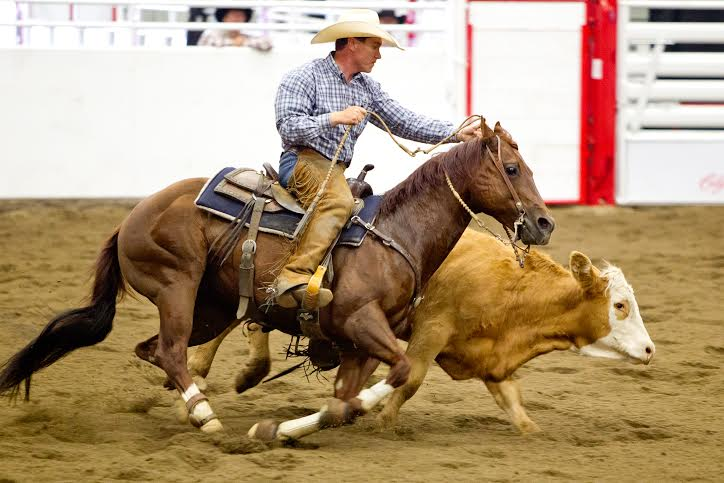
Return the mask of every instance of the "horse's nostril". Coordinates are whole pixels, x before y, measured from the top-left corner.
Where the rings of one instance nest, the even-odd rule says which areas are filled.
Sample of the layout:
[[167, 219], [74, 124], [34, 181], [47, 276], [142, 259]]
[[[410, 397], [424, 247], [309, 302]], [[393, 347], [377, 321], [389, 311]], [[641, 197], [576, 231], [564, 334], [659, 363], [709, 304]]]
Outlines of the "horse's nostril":
[[651, 354], [652, 352], [652, 350], [650, 346], [647, 346], [645, 349], [646, 354]]
[[541, 230], [546, 231], [551, 230], [553, 225], [547, 218], [543, 217], [539, 217], [537, 221], [538, 225], [538, 226]]

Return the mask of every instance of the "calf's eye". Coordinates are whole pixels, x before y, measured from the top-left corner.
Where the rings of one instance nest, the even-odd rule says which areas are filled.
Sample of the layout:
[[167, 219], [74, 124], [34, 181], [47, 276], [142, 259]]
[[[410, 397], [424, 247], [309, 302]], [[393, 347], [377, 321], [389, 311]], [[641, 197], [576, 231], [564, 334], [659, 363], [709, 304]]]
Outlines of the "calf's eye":
[[624, 308], [624, 304], [619, 302], [614, 304], [615, 309], [619, 310], [623, 310]]

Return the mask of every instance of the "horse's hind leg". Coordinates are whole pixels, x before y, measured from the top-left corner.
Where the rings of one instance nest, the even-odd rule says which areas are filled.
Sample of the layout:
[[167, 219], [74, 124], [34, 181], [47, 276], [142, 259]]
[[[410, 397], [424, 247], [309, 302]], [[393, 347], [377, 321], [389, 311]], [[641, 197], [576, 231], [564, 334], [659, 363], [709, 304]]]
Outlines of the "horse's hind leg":
[[256, 386], [269, 374], [271, 367], [271, 360], [269, 348], [269, 333], [262, 330], [262, 326], [255, 323], [251, 323], [245, 328], [249, 349], [249, 354], [244, 366], [236, 377], [235, 386], [237, 393], [241, 393]]
[[[159, 310], [160, 320], [160, 329], [156, 351], [154, 355], [155, 363], [165, 371], [169, 379], [180, 393], [187, 407], [190, 422], [196, 426], [207, 432], [221, 430], [222, 426], [213, 412], [207, 398], [200, 391], [192, 379], [187, 366], [187, 349], [193, 326], [194, 308], [198, 284], [189, 279], [182, 281], [176, 281], [172, 284], [163, 288], [154, 301]], [[179, 278], [184, 277], [178, 273]]]

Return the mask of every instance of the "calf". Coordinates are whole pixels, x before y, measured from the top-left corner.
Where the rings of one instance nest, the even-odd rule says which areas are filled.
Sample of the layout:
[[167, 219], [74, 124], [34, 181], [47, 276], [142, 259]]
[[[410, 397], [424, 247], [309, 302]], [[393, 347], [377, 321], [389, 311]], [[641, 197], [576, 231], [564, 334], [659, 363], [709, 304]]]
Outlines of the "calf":
[[516, 427], [523, 432], [538, 431], [538, 427], [527, 415], [523, 407], [518, 383], [511, 377], [519, 367], [534, 357], [556, 350], [571, 349], [583, 355], [618, 359], [647, 364], [652, 360], [655, 348], [644, 326], [633, 291], [619, 268], [609, 265], [600, 270], [593, 266], [587, 256], [575, 251], [570, 254], [570, 272], [556, 263], [548, 256], [535, 250], [529, 254], [523, 269], [519, 267], [510, 249], [495, 239], [479, 232], [468, 230], [430, 281], [425, 291], [425, 297], [412, 316], [412, 329], [407, 352], [413, 367], [408, 382], [394, 391], [379, 417], [383, 425], [389, 426], [396, 420], [399, 409], [419, 388], [433, 360], [455, 380], [482, 379], [500, 407], [508, 413]]

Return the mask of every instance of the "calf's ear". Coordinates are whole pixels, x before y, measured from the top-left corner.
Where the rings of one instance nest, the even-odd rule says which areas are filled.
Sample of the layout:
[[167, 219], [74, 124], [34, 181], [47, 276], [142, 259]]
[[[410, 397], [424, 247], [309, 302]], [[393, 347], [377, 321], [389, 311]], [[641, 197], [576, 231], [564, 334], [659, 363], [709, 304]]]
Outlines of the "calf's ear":
[[570, 270], [583, 289], [588, 292], [592, 290], [596, 286], [597, 273], [590, 260], [587, 256], [582, 253], [573, 250], [570, 254], [569, 260]]

